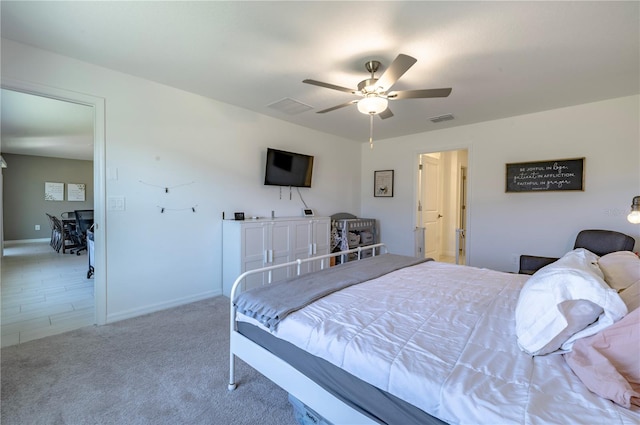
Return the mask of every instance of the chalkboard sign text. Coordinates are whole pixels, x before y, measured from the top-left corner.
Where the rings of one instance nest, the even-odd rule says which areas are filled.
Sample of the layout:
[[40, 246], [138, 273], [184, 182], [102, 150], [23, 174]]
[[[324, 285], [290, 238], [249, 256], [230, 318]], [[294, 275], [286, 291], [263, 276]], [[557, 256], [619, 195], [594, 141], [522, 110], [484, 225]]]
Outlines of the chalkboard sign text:
[[584, 158], [569, 159], [516, 163], [506, 164], [506, 192], [562, 191], [584, 191]]

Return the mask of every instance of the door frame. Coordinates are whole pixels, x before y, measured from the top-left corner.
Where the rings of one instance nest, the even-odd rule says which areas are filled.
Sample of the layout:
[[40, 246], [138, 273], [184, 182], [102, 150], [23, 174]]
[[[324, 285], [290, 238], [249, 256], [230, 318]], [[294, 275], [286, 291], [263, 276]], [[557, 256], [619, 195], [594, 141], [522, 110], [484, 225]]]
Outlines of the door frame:
[[94, 229], [95, 240], [94, 249], [94, 312], [95, 316], [94, 320], [97, 325], [102, 325], [106, 323], [107, 311], [106, 296], [107, 292], [106, 251], [106, 183], [105, 160], [105, 99], [98, 97], [81, 93], [14, 79], [2, 77], [0, 86], [5, 89], [68, 102], [89, 106], [93, 108], [94, 114], [94, 148], [93, 161], [94, 193], [94, 221], [96, 225]]
[[467, 218], [466, 213], [468, 201], [468, 163], [467, 166], [460, 166], [458, 170], [459, 176], [459, 201], [460, 213], [459, 222], [457, 227], [462, 230], [462, 234], [457, 236], [459, 242], [461, 238], [464, 243], [459, 245], [458, 252], [455, 253], [457, 258], [461, 253], [465, 256], [466, 242], [466, 238]]
[[448, 144], [429, 144], [429, 146], [422, 149], [415, 149], [412, 157], [413, 167], [413, 195], [411, 208], [413, 217], [413, 222], [418, 224], [421, 218], [418, 204], [421, 195], [420, 191], [421, 189], [418, 181], [420, 160], [420, 156], [424, 154], [452, 151], [467, 150], [467, 190], [466, 221], [465, 244], [464, 248], [465, 256], [465, 265], [472, 265], [472, 251], [470, 242], [472, 239], [472, 222], [471, 215], [473, 200], [472, 192], [473, 188], [473, 150], [471, 142], [462, 142], [454, 145]]

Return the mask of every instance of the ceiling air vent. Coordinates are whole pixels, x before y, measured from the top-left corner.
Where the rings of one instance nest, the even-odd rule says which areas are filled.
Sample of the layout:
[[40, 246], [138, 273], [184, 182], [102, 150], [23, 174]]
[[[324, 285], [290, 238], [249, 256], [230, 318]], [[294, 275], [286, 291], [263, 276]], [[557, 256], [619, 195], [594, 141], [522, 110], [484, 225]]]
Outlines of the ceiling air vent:
[[293, 99], [289, 98], [285, 98], [283, 99], [267, 105], [270, 108], [286, 113], [290, 115], [295, 115], [313, 109], [313, 107]]
[[434, 123], [439, 123], [445, 121], [453, 120], [454, 118], [455, 117], [451, 114], [446, 114], [438, 116], [429, 118], [430, 121]]

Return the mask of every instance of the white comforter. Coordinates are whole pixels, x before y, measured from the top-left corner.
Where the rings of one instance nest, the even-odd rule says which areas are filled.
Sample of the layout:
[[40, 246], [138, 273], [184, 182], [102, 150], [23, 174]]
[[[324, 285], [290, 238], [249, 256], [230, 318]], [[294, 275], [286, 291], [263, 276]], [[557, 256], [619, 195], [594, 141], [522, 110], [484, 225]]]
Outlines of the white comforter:
[[523, 424], [639, 424], [640, 413], [622, 408], [590, 392], [573, 373], [560, 355], [531, 356], [521, 351], [516, 342], [514, 312], [520, 288], [528, 277], [483, 269], [432, 262], [426, 262], [334, 293], [291, 315], [281, 322], [273, 334], [333, 363], [360, 378], [419, 407], [430, 414], [450, 423]]

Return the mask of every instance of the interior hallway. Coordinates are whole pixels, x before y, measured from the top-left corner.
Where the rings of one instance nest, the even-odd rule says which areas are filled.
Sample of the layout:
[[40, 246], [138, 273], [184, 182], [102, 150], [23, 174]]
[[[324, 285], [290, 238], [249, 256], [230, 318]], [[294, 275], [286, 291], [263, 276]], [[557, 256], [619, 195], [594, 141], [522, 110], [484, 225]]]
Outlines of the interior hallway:
[[88, 263], [87, 251], [82, 251], [81, 255], [57, 253], [51, 248], [48, 240], [32, 242], [6, 242], [1, 264], [0, 282], [1, 290], [1, 336], [0, 341], [2, 347], [14, 345], [95, 324], [94, 303], [94, 278], [87, 279]]
[[[456, 260], [455, 256], [442, 255], [439, 260], [441, 262], [456, 264]], [[464, 265], [465, 263], [465, 258], [464, 254], [461, 254], [458, 259], [458, 264]]]

